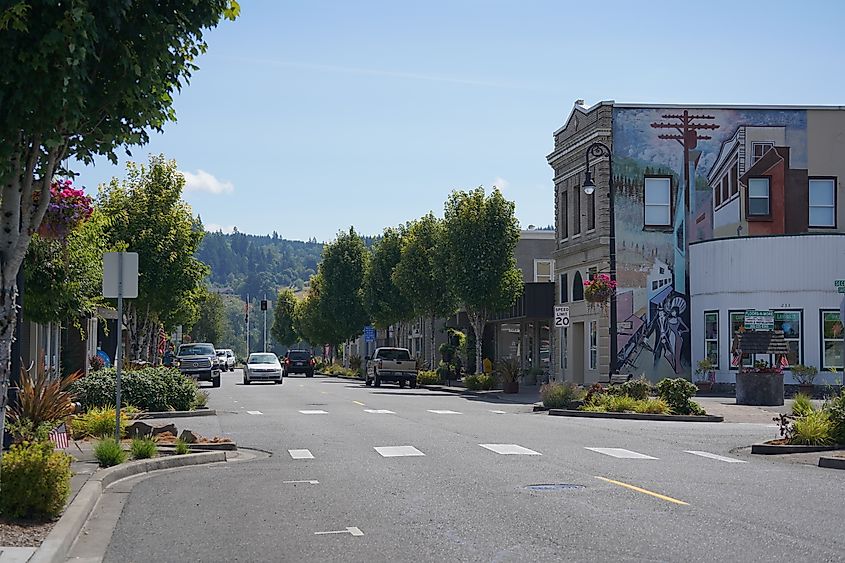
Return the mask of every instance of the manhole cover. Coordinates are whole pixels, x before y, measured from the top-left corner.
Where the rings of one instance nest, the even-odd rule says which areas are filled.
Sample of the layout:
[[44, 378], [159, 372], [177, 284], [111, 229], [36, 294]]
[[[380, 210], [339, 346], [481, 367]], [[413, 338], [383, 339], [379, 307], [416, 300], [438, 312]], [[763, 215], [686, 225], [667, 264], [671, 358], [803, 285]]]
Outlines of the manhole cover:
[[549, 491], [564, 490], [579, 489], [584, 488], [585, 485], [561, 483], [556, 484], [540, 484], [530, 485], [525, 488], [536, 491]]

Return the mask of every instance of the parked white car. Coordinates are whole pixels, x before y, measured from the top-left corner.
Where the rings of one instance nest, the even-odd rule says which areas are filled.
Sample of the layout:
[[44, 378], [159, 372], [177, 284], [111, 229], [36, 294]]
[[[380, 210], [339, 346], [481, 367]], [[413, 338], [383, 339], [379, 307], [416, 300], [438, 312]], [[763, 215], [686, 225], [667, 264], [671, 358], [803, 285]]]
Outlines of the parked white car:
[[243, 384], [248, 385], [254, 381], [272, 381], [277, 384], [283, 383], [282, 367], [277, 356], [272, 353], [251, 353], [248, 358], [243, 371]]
[[235, 357], [234, 352], [230, 349], [216, 349], [215, 352], [222, 371], [234, 371], [235, 367]]

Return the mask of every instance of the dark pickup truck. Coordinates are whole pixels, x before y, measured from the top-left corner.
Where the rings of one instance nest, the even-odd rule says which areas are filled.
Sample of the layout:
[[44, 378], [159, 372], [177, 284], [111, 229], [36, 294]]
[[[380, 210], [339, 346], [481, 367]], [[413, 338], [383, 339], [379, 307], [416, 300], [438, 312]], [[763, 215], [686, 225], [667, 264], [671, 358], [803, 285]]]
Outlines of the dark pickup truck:
[[211, 382], [213, 387], [220, 387], [221, 383], [221, 366], [218, 360], [213, 344], [207, 343], [193, 343], [189, 344], [183, 344], [179, 346], [175, 364], [183, 375], [193, 378], [198, 381], [207, 381]]

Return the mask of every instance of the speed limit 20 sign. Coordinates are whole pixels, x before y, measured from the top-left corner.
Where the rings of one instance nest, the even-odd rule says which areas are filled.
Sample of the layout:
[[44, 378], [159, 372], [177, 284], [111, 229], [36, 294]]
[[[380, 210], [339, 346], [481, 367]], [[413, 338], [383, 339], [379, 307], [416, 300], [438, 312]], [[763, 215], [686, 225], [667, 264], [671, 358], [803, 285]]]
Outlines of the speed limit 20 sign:
[[570, 321], [569, 306], [558, 305], [554, 307], [554, 326], [557, 328], [568, 328], [570, 325]]

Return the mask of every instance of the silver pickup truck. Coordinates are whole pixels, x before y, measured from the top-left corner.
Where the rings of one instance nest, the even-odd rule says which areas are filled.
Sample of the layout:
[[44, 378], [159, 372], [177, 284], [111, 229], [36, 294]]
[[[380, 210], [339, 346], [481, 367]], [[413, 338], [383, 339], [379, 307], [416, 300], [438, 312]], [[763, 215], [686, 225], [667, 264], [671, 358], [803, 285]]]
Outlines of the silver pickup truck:
[[379, 387], [382, 382], [395, 382], [404, 388], [407, 382], [413, 390], [417, 384], [417, 371], [416, 362], [410, 355], [409, 349], [382, 347], [376, 349], [372, 357], [367, 357], [367, 365], [365, 385]]

